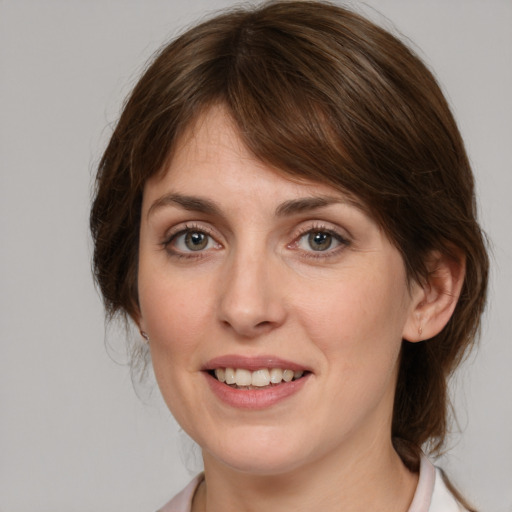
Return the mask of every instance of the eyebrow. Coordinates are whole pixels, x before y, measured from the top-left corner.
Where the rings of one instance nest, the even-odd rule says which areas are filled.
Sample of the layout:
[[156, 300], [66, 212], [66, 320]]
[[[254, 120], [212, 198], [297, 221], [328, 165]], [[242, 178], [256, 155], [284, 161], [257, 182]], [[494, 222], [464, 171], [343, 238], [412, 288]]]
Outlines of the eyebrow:
[[333, 204], [345, 204], [350, 201], [340, 198], [328, 196], [316, 196], [312, 197], [308, 197], [290, 200], [283, 203], [276, 208], [276, 216], [281, 217], [289, 216], [329, 206]]
[[200, 197], [184, 195], [175, 193], [171, 193], [163, 196], [156, 200], [150, 207], [147, 214], [148, 217], [157, 210], [166, 206], [177, 206], [189, 211], [193, 211], [211, 215], [221, 216], [221, 212], [218, 206], [214, 202]]
[[[221, 209], [213, 202], [207, 199], [196, 196], [192, 196], [175, 193], [169, 193], [157, 199], [150, 207], [147, 214], [148, 217], [157, 210], [166, 206], [178, 206], [185, 210], [197, 212], [210, 215], [222, 216]], [[278, 206], [275, 211], [276, 217], [285, 217], [306, 212], [336, 204], [350, 204], [354, 205], [354, 201], [348, 199], [329, 196], [315, 196], [295, 199], [286, 201]]]

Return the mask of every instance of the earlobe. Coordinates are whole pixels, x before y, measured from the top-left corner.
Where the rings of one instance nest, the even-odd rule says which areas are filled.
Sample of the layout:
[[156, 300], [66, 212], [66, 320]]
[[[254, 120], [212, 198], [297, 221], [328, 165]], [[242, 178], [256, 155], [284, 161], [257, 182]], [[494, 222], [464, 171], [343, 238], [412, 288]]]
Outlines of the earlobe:
[[139, 320], [136, 323], [139, 330], [139, 332], [142, 338], [144, 343], [149, 343], [150, 339], [148, 333], [146, 332], [144, 323], [140, 317], [139, 316]]
[[454, 253], [450, 255], [434, 251], [429, 257], [427, 263], [428, 275], [424, 283], [415, 283], [411, 294], [412, 298], [411, 311], [404, 327], [403, 339], [412, 342], [427, 340], [439, 334], [446, 325], [453, 314], [461, 292], [465, 274], [465, 258], [463, 254]]
[[132, 319], [135, 324], [137, 327], [141, 336], [146, 343], [149, 342], [149, 335], [147, 334], [144, 320], [139, 310], [137, 310], [137, 315], [135, 316], [132, 315]]

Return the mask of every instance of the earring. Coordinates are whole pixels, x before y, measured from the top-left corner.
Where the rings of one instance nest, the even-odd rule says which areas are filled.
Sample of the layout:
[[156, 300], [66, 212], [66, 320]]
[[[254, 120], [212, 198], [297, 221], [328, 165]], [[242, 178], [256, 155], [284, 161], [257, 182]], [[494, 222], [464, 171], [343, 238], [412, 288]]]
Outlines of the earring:
[[147, 342], [149, 342], [149, 338], [148, 334], [144, 331], [140, 330], [140, 333], [142, 337]]

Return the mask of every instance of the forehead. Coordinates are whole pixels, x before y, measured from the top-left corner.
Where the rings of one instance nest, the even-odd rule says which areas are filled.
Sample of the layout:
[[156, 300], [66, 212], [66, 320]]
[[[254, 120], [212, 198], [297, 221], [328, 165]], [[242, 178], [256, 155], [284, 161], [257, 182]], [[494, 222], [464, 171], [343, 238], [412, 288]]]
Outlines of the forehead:
[[234, 195], [233, 199], [237, 199], [243, 203], [244, 197], [251, 198], [255, 195], [261, 195], [266, 199], [273, 196], [278, 201], [280, 196], [321, 198], [319, 204], [326, 198], [343, 198], [343, 202], [349, 203], [368, 213], [366, 206], [352, 194], [329, 184], [309, 179], [266, 163], [249, 151], [241, 136], [238, 128], [227, 110], [222, 106], [216, 105], [208, 109], [196, 118], [187, 128], [177, 142], [162, 171], [148, 180], [145, 187], [144, 196], [153, 199], [160, 194], [171, 191], [189, 195], [197, 195], [198, 193]]

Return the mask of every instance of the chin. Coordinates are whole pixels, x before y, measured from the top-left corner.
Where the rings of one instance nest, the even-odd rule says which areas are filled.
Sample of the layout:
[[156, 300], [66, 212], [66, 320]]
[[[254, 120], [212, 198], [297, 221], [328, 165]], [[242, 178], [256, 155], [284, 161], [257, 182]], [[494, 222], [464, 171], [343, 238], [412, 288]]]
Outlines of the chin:
[[206, 448], [202, 451], [206, 466], [211, 458], [238, 472], [259, 475], [276, 475], [290, 472], [304, 464], [308, 454], [304, 449], [306, 442], [299, 442], [287, 433], [279, 435], [273, 430], [264, 429], [251, 430], [251, 432], [247, 432], [243, 435], [239, 432], [229, 432], [229, 439], [221, 441], [210, 448], [205, 443]]
[[297, 468], [302, 466], [305, 461], [297, 459], [297, 452], [280, 456], [269, 456], [268, 452], [266, 454], [258, 453], [237, 453], [230, 457], [223, 454], [217, 458], [217, 461], [237, 472], [242, 473], [261, 476], [272, 476], [286, 474], [292, 472]]

